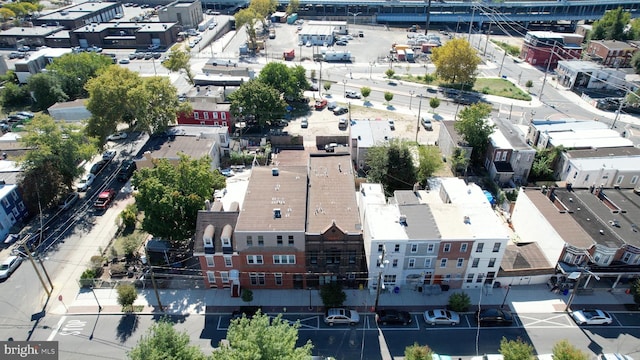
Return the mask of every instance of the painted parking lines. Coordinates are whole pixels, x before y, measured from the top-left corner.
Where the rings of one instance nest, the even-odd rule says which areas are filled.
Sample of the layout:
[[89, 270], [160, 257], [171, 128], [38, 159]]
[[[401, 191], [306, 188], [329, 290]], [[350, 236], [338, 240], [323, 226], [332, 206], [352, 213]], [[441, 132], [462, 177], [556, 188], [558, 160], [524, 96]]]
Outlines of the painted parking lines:
[[576, 326], [567, 314], [555, 314], [544, 316], [547, 314], [519, 314], [518, 316], [522, 324], [522, 327], [529, 328], [568, 328]]

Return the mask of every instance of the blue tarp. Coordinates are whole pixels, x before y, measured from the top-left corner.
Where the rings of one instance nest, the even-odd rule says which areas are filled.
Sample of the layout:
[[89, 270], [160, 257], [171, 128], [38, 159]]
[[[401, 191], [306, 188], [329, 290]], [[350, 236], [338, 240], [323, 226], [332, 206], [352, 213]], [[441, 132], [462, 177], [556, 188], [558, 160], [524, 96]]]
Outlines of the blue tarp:
[[485, 190], [484, 189], [484, 193], [491, 205], [495, 205], [496, 201], [492, 194], [489, 191]]

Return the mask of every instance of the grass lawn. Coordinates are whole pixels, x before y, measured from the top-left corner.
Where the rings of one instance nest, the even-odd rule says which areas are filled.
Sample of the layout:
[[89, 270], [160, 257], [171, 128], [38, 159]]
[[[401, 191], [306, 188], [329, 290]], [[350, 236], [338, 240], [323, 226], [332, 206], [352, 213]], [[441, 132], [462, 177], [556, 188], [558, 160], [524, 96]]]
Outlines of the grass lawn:
[[[532, 99], [529, 93], [522, 90], [508, 80], [499, 78], [477, 78], [472, 91], [488, 95], [502, 96], [502, 97], [520, 100], [530, 101]], [[441, 81], [437, 78], [427, 84], [423, 76], [417, 76], [409, 75], [399, 76], [397, 75], [393, 77], [401, 80], [430, 85], [435, 86], [448, 87], [457, 89], [461, 89], [460, 84], [451, 84]]]
[[474, 85], [473, 90], [485, 94], [499, 96], [520, 100], [531, 101], [531, 96], [509, 81], [501, 78], [478, 78]]

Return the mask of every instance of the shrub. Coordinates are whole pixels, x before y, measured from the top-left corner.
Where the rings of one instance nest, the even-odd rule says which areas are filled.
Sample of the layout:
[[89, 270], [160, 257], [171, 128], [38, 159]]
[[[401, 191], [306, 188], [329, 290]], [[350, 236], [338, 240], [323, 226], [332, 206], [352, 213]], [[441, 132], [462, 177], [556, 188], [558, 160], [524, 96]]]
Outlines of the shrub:
[[118, 298], [118, 303], [122, 306], [125, 311], [133, 311], [133, 305], [138, 295], [134, 286], [130, 284], [125, 284], [117, 286]]
[[452, 294], [449, 298], [448, 303], [448, 309], [458, 312], [466, 312], [469, 308], [471, 304], [470, 297], [466, 293], [462, 292], [457, 292]]

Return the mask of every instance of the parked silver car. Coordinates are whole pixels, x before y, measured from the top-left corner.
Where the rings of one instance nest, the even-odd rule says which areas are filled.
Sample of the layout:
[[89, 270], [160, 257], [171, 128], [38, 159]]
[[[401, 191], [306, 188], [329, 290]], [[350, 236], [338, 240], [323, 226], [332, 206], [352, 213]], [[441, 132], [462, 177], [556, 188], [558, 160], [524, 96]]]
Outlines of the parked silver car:
[[324, 322], [330, 326], [332, 326], [335, 324], [345, 324], [354, 325], [359, 323], [360, 319], [359, 315], [356, 311], [343, 308], [331, 308], [326, 311]]

